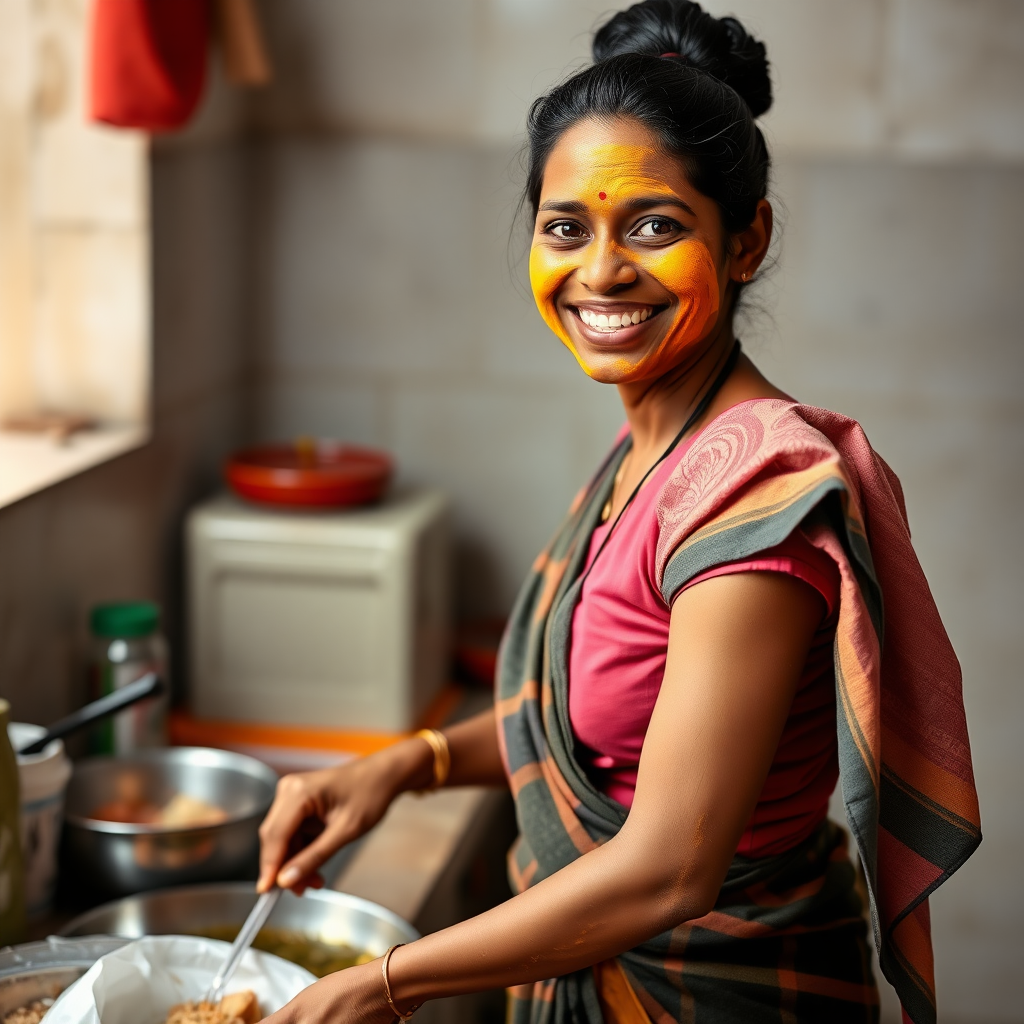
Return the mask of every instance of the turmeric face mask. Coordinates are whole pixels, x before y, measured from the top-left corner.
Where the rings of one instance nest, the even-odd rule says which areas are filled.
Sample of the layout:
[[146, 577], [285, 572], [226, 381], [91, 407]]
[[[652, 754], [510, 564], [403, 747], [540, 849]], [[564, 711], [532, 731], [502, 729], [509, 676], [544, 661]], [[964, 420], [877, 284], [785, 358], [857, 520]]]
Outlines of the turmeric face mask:
[[682, 363], [714, 326], [721, 303], [719, 271], [712, 256], [713, 230], [720, 222], [714, 202], [693, 190], [679, 161], [663, 154], [643, 127], [632, 123], [587, 121], [565, 133], [547, 162], [530, 259], [531, 286], [542, 317], [590, 376], [612, 384], [658, 378]]

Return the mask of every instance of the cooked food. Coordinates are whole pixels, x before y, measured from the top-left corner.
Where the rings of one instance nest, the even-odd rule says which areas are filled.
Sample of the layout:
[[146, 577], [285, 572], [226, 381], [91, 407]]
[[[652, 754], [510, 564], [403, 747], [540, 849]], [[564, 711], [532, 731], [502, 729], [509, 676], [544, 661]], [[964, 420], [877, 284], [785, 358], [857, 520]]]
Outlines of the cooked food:
[[219, 824], [227, 819], [227, 813], [220, 808], [201, 800], [179, 792], [160, 810], [155, 823], [167, 827], [184, 828]]
[[220, 824], [228, 818], [225, 811], [200, 799], [178, 792], [163, 808], [141, 798], [122, 797], [95, 807], [91, 815], [94, 819], [121, 823], [158, 825], [170, 828], [187, 828]]
[[247, 990], [227, 995], [215, 1005], [204, 1001], [183, 1003], [172, 1007], [168, 1014], [165, 1024], [256, 1024], [262, 1017], [256, 996], [252, 991]]
[[[254, 948], [274, 954], [301, 966], [317, 977], [322, 977], [340, 970], [375, 959], [374, 955], [341, 943], [335, 944], [311, 938], [300, 932], [272, 927], [267, 927], [259, 932], [253, 944]], [[220, 939], [230, 942], [237, 936], [240, 925], [225, 925], [207, 928], [194, 933], [204, 937]]]
[[52, 999], [34, 1001], [24, 1006], [16, 1008], [5, 1015], [2, 1020], [2, 1024], [39, 1024], [53, 1003]]

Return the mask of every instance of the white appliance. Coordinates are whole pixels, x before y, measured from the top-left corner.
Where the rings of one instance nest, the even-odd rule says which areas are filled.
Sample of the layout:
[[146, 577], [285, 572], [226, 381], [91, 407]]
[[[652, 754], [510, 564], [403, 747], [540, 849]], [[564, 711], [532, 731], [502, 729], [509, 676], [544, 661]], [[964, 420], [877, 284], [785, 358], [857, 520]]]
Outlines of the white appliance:
[[223, 495], [192, 510], [187, 525], [191, 706], [197, 718], [396, 733], [413, 728], [447, 680], [450, 628], [448, 502], [435, 490], [400, 491], [376, 506], [334, 511], [294, 511], [257, 507]]

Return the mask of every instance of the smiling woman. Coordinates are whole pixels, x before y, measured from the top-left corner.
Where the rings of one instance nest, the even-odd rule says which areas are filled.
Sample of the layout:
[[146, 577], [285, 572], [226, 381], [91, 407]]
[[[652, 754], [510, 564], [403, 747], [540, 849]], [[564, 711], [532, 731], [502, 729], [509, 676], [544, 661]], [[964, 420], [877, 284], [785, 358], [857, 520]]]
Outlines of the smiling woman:
[[[271, 1024], [403, 1020], [428, 999], [508, 985], [513, 1024], [644, 1024], [651, 1021], [744, 1024], [878, 1021], [865, 912], [843, 829], [827, 820], [828, 800], [840, 776], [876, 926], [881, 966], [915, 1024], [935, 1021], [927, 895], [969, 857], [981, 837], [958, 667], [909, 539], [899, 484], [852, 420], [797, 403], [766, 380], [741, 350], [732, 328], [737, 296], [762, 263], [772, 235], [767, 149], [755, 120], [772, 102], [765, 51], [734, 18], [714, 19], [688, 0], [648, 0], [614, 16], [595, 36], [594, 62], [535, 103], [529, 117], [530, 163], [525, 202], [535, 218], [529, 272], [540, 315], [589, 376], [617, 387], [628, 423], [525, 580], [502, 643], [495, 709], [433, 736], [419, 737], [339, 769], [286, 777], [262, 829], [262, 887], [318, 885], [317, 869], [333, 851], [374, 826], [398, 792], [437, 785], [504, 784], [515, 798], [521, 835], [509, 858], [515, 898], [487, 913], [324, 979], [271, 1018]], [[324, 826], [310, 847], [290, 856], [292, 838], [310, 817]]]

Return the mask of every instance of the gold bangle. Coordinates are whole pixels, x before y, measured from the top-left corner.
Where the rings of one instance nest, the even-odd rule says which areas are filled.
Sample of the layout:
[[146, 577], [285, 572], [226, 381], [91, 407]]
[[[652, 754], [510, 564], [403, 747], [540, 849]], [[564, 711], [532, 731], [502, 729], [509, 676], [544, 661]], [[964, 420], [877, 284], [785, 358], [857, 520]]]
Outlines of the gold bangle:
[[405, 943], [398, 943], [390, 947], [383, 956], [381, 967], [385, 997], [389, 1007], [399, 1020], [404, 1021], [409, 1020], [420, 1006], [414, 1006], [406, 1013], [402, 1013], [394, 1003], [391, 992], [388, 973], [388, 968], [391, 957], [394, 951]]
[[451, 764], [450, 750], [447, 739], [442, 732], [432, 729], [422, 729], [415, 734], [416, 738], [424, 739], [431, 747], [433, 754], [433, 780], [427, 790], [437, 789], [445, 784], [449, 775]]

